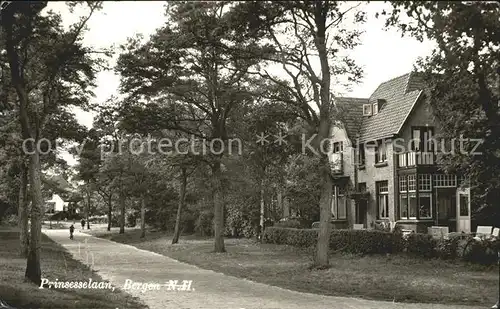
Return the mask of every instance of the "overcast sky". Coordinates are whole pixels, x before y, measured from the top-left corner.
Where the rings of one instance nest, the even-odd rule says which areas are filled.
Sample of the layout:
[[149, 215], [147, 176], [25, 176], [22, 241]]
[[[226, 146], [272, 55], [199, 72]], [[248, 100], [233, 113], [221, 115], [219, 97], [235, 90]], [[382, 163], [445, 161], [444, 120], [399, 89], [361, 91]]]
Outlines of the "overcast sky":
[[[352, 53], [352, 57], [364, 68], [364, 77], [361, 83], [352, 87], [352, 92], [345, 95], [352, 97], [369, 97], [379, 84], [384, 81], [407, 73], [412, 70], [414, 64], [418, 57], [429, 55], [433, 45], [429, 42], [421, 43], [412, 38], [402, 38], [400, 33], [393, 29], [385, 31], [383, 26], [384, 20], [375, 18], [375, 12], [381, 12], [383, 8], [390, 8], [388, 4], [376, 1], [362, 4], [369, 20], [362, 26], [365, 32], [362, 37], [362, 45], [357, 47]], [[122, 1], [118, 2], [104, 2], [103, 9], [91, 17], [88, 26], [89, 30], [85, 34], [84, 43], [98, 47], [107, 47], [124, 43], [128, 37], [141, 33], [147, 37], [164, 23], [163, 8], [164, 2], [158, 1]], [[98, 74], [95, 102], [102, 102], [117, 93], [117, 88], [119, 84], [119, 77], [109, 70]], [[76, 21], [81, 10], [77, 10], [75, 14], [70, 14], [64, 2], [49, 2], [46, 10], [53, 10], [62, 14], [63, 22], [67, 25]], [[91, 126], [93, 117], [88, 113], [78, 111], [77, 115], [80, 122], [87, 126]], [[111, 63], [115, 64], [116, 56]]]

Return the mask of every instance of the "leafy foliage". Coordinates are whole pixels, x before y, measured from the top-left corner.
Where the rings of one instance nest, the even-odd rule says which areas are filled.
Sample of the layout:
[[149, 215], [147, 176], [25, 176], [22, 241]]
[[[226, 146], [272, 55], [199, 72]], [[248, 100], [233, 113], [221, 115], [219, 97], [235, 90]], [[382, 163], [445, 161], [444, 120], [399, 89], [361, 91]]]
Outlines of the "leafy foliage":
[[[442, 124], [442, 137], [448, 141], [461, 137], [477, 139], [482, 141], [480, 147], [474, 151], [475, 141], [465, 143], [465, 153], [456, 149], [455, 153], [443, 157], [447, 170], [464, 175], [472, 189], [472, 195], [475, 207], [473, 216], [485, 223], [489, 222], [493, 225], [500, 220], [500, 209], [497, 202], [500, 197], [500, 138], [500, 114], [498, 102], [500, 97], [498, 81], [500, 77], [500, 68], [497, 55], [500, 51], [499, 23], [500, 9], [497, 3], [487, 1], [470, 4], [465, 2], [393, 1], [393, 11], [388, 14], [387, 24], [399, 27], [404, 33], [415, 37], [420, 40], [429, 39], [435, 42], [437, 46], [430, 57], [421, 60], [418, 64], [418, 69], [423, 72], [423, 78], [429, 88], [427, 94], [430, 104], [435, 112], [438, 122]], [[405, 15], [410, 18], [404, 19]]]

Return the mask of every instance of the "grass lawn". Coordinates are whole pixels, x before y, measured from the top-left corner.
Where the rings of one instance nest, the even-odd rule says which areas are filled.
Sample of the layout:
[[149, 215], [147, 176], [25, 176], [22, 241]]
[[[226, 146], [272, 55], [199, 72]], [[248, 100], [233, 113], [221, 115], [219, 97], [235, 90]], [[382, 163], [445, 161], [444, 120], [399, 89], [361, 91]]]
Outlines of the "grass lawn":
[[253, 240], [241, 239], [225, 239], [227, 253], [218, 254], [212, 253], [213, 247], [212, 239], [206, 238], [202, 239], [191, 236], [183, 236], [178, 245], [171, 245], [171, 236], [161, 232], [149, 232], [144, 240], [140, 240], [140, 230], [130, 230], [123, 234], [118, 234], [115, 227], [111, 233], [102, 230], [91, 230], [93, 235], [109, 239], [168, 256], [178, 260], [227, 274], [293, 290], [327, 295], [359, 297], [369, 299], [409, 302], [480, 305], [489, 307], [497, 301], [498, 291], [498, 272], [496, 267], [485, 267], [455, 262], [414, 258], [401, 255], [387, 256], [359, 256], [335, 254], [330, 258], [331, 268], [326, 270], [311, 270], [312, 256], [310, 252], [287, 246], [257, 243]]
[[[115, 291], [92, 289], [42, 289], [31, 283], [24, 282], [24, 276], [26, 264], [26, 259], [18, 256], [19, 233], [13, 228], [0, 228], [0, 299], [12, 306], [19, 309], [24, 308], [51, 309], [60, 308], [103, 309], [108, 308], [113, 309], [117, 308], [124, 309], [142, 309], [147, 307], [129, 295], [117, 289]], [[80, 281], [87, 282], [91, 277], [93, 281], [105, 281], [84, 265], [73, 259], [67, 251], [42, 234], [42, 259], [41, 263], [42, 277], [55, 282], [56, 277], [60, 281]]]

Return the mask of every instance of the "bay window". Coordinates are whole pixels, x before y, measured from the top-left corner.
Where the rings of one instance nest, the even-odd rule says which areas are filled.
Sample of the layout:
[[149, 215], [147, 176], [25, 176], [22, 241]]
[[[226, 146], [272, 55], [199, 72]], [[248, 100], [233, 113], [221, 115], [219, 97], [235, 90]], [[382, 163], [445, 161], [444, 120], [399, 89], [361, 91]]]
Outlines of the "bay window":
[[400, 218], [403, 219], [417, 219], [417, 208], [416, 185], [416, 175], [404, 175], [399, 177], [399, 196]]
[[411, 193], [409, 193], [409, 215], [408, 219], [416, 219], [417, 217], [417, 197], [415, 192]]
[[[432, 175], [428, 174], [418, 175], [418, 182], [416, 175], [405, 175], [399, 176], [399, 196], [400, 218], [403, 219], [428, 219], [432, 218]], [[418, 198], [417, 195], [417, 189], [418, 191]]]
[[427, 219], [432, 218], [432, 196], [431, 192], [432, 188], [432, 175], [428, 174], [421, 174], [418, 179], [419, 195], [419, 218], [423, 219]]
[[406, 193], [400, 193], [400, 218], [404, 219], [409, 218], [408, 207], [409, 206], [408, 201], [408, 194]]

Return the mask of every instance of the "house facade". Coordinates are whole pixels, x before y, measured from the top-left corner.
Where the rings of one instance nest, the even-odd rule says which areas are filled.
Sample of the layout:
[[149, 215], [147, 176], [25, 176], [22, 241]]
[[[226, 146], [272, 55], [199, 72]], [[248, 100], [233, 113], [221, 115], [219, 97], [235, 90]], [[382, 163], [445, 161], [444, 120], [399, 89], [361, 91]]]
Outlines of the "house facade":
[[60, 195], [56, 194], [52, 194], [52, 195], [51, 199], [45, 202], [46, 206], [46, 210], [45, 208], [46, 213], [54, 213], [68, 210], [68, 202], [66, 202], [62, 199]]
[[382, 83], [369, 98], [354, 98], [340, 97], [335, 100], [338, 116], [331, 132], [332, 147], [330, 157], [334, 186], [332, 204], [332, 222], [336, 228], [350, 228], [355, 225], [373, 229], [376, 223], [389, 222], [417, 232], [427, 232], [427, 226], [446, 226], [450, 231], [471, 232], [470, 191], [462, 178], [457, 175], [444, 173], [440, 161], [440, 154], [445, 144], [435, 136], [439, 136], [440, 127], [424, 94], [424, 86], [416, 73], [409, 73]]

